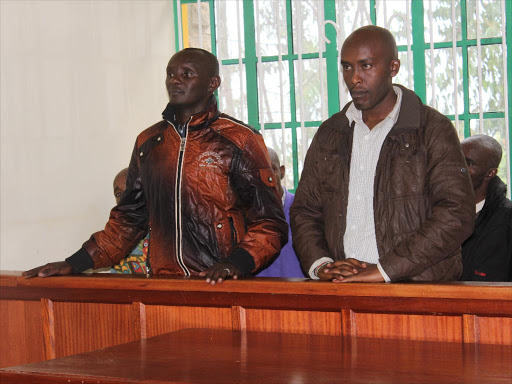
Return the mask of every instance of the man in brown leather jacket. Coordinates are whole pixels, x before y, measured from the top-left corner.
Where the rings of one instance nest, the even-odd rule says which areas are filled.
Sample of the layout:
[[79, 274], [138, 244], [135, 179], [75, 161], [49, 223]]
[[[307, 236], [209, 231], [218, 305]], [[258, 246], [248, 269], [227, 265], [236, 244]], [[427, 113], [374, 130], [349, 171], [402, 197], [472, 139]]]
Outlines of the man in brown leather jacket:
[[331, 280], [335, 282], [375, 282], [408, 280], [425, 281], [458, 280], [462, 272], [460, 244], [472, 233], [474, 221], [473, 193], [467, 167], [455, 129], [449, 120], [437, 111], [423, 104], [413, 92], [401, 86], [393, 85], [392, 80], [400, 68], [395, 40], [389, 31], [375, 26], [368, 26], [357, 30], [346, 39], [341, 50], [341, 70], [353, 100], [340, 112], [334, 115], [321, 125], [308, 151], [303, 171], [291, 210], [291, 223], [293, 242], [304, 270], [314, 279]]
[[277, 255], [287, 240], [288, 227], [277, 191], [267, 150], [260, 134], [242, 123], [218, 111], [213, 93], [220, 85], [218, 60], [210, 53], [200, 49], [190, 48], [178, 52], [170, 59], [167, 69], [166, 85], [170, 101], [163, 114], [164, 119], [141, 133], [136, 140], [128, 172], [127, 187], [117, 206], [112, 209], [109, 220], [104, 230], [96, 233], [74, 254], [63, 262], [51, 263], [24, 273], [26, 277], [77, 273], [92, 268], [99, 268], [115, 264], [131, 250], [149, 230], [148, 268], [155, 274], [198, 275], [205, 276], [208, 283], [215, 284], [230, 276], [234, 278], [247, 275], [259, 269]]

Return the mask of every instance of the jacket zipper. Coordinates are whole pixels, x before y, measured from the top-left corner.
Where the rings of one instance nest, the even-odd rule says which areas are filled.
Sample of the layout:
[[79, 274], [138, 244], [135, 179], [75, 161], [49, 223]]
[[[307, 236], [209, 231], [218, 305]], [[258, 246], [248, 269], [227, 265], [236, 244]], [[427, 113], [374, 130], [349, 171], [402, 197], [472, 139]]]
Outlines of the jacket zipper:
[[182, 225], [181, 204], [182, 206], [181, 197], [182, 172], [183, 162], [188, 134], [188, 125], [192, 118], [192, 116], [186, 123], [184, 128], [185, 130], [185, 137], [182, 138], [175, 126], [169, 122], [180, 136], [180, 144], [176, 176], [175, 191], [175, 206], [176, 244], [176, 257], [178, 264], [186, 276], [192, 275], [184, 263], [182, 249]]
[[231, 242], [233, 247], [236, 244], [237, 240], [237, 233], [235, 228], [233, 219], [232, 217], [228, 217], [228, 219], [231, 229]]

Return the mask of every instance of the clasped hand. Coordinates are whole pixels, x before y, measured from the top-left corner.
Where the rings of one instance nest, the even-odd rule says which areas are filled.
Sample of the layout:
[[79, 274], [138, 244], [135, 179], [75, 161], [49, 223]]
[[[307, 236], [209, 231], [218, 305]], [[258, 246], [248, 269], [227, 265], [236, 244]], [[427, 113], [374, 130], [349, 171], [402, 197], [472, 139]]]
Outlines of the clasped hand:
[[370, 264], [350, 257], [349, 259], [341, 260], [330, 263], [320, 268], [317, 274], [321, 280], [330, 280], [336, 283], [345, 282], [383, 282], [384, 278], [378, 269], [376, 264]]

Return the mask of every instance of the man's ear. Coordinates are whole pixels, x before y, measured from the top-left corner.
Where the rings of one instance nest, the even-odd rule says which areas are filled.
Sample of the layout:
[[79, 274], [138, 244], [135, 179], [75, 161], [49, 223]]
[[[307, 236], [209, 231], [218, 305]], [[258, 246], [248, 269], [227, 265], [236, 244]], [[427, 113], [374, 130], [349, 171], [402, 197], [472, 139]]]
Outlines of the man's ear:
[[400, 67], [400, 60], [396, 59], [390, 61], [390, 77], [394, 77], [398, 74]]
[[280, 167], [280, 176], [281, 180], [284, 178], [285, 174], [285, 167], [286, 166], [282, 165]]
[[217, 75], [211, 78], [209, 86], [208, 91], [212, 93], [220, 87], [221, 81], [220, 77]]
[[490, 168], [487, 172], [486, 176], [485, 177], [488, 181], [492, 180], [497, 174], [497, 168]]

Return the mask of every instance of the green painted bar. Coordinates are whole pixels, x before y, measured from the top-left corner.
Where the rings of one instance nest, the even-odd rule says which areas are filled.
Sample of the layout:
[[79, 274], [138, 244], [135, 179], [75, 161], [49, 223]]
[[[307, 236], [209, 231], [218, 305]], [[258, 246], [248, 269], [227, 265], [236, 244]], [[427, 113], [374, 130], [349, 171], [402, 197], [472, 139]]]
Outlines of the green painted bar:
[[426, 102], [426, 72], [424, 43], [424, 26], [423, 1], [412, 1], [411, 7], [413, 42], [412, 46], [413, 60], [414, 90], [424, 103]]
[[[293, 169], [294, 188], [297, 187], [299, 178], [298, 163], [298, 150], [296, 126], [297, 122], [296, 117], [296, 108], [295, 85], [295, 77], [294, 60], [288, 60], [289, 68], [290, 94], [290, 101], [292, 133], [292, 147]], [[293, 39], [292, 16], [292, 9], [291, 0], [286, 0], [286, 9], [287, 31], [288, 55], [293, 55], [294, 50], [293, 47]]]
[[377, 24], [376, 9], [376, 1], [374, 0], [370, 0], [370, 16], [371, 22], [374, 26], [375, 25]]
[[[326, 44], [326, 50], [324, 54], [326, 61], [327, 88], [328, 114], [330, 116], [339, 111], [340, 106], [339, 95], [339, 83], [338, 78], [339, 74], [338, 69], [338, 57], [337, 36], [335, 28], [331, 25], [325, 25], [325, 31], [326, 37], [330, 40], [330, 44]], [[336, 4], [334, 0], [326, 0], [324, 3], [324, 14], [325, 20], [330, 20], [336, 23]]]
[[216, 36], [216, 31], [215, 10], [215, 4], [214, 0], [209, 0], [210, 23], [211, 39], [211, 52], [215, 55], [217, 55]]
[[258, 95], [257, 70], [257, 62], [255, 38], [254, 0], [243, 0], [243, 7], [244, 29], [245, 59], [246, 81], [248, 117], [248, 124], [259, 130], [259, 118]]
[[469, 70], [467, 42], [467, 11], [466, 0], [461, 0], [461, 17], [462, 41], [465, 43], [462, 47], [462, 54], [463, 58], [462, 62], [463, 66], [463, 85], [464, 107], [463, 119], [464, 123], [464, 137], [469, 137], [471, 133], [470, 127], [469, 110]]
[[178, 22], [178, 0], [174, 0], [173, 3], [174, 15], [174, 19], [175, 39], [175, 45], [174, 50], [176, 53], [179, 49], [179, 28], [181, 28], [181, 27]]
[[505, 12], [506, 30], [507, 54], [507, 76], [508, 84], [506, 85], [508, 89], [508, 127], [509, 136], [508, 151], [508, 185], [509, 183], [508, 194], [509, 198], [511, 197], [512, 193], [510, 186], [511, 181], [510, 179], [511, 175], [512, 159], [512, 1], [505, 1], [506, 8]]

